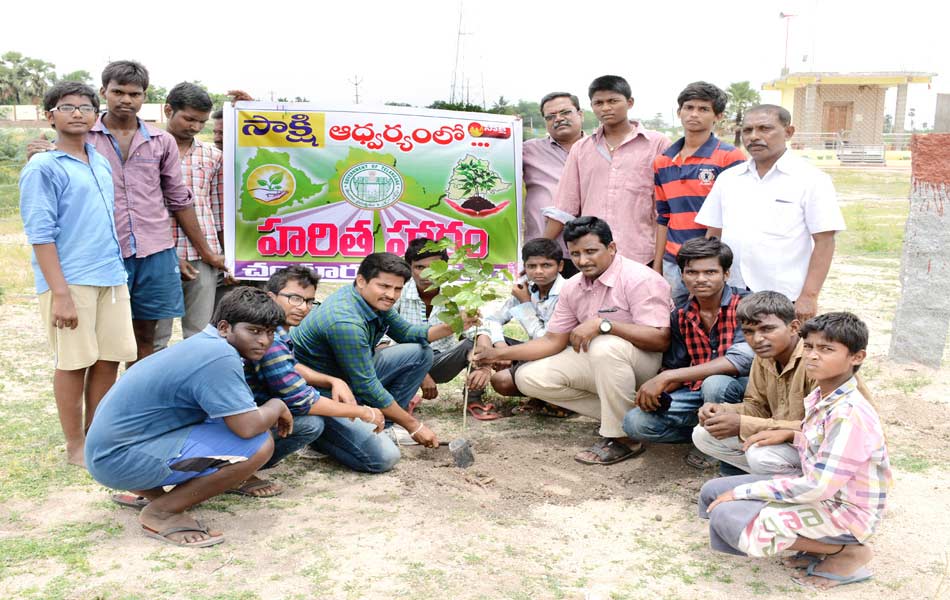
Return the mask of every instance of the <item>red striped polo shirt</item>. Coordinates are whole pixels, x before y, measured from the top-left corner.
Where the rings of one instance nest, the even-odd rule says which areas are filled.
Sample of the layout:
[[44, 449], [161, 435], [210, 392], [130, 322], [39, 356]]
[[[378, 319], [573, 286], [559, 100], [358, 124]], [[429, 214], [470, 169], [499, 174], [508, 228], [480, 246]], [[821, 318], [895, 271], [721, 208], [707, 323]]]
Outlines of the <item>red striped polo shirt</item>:
[[656, 157], [653, 164], [657, 223], [668, 227], [665, 259], [673, 261], [681, 245], [687, 240], [705, 235], [707, 229], [696, 223], [695, 218], [719, 173], [746, 160], [746, 156], [741, 150], [710, 135], [709, 139], [692, 155], [684, 159], [679, 156], [685, 144], [685, 138], [679, 139], [664, 152]]

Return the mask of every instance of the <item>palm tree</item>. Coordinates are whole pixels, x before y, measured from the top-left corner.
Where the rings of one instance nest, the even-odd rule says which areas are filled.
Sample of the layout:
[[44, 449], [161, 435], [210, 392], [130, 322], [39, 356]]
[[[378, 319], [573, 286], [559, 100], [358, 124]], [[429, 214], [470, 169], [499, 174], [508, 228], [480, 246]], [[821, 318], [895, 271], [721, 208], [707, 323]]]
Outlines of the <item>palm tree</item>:
[[743, 114], [747, 109], [760, 103], [760, 96], [758, 92], [752, 88], [749, 81], [733, 82], [726, 91], [729, 97], [729, 101], [727, 107], [727, 113], [733, 118], [735, 125], [735, 138], [734, 143], [737, 147], [741, 145], [741, 137], [740, 133]]

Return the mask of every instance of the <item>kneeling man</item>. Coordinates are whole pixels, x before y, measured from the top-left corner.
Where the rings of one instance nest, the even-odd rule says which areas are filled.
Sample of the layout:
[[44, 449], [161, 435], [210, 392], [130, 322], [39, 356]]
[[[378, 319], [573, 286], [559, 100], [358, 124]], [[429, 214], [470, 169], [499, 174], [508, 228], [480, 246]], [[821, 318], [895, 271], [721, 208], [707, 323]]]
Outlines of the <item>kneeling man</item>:
[[515, 375], [516, 385], [522, 393], [600, 420], [600, 435], [604, 438], [574, 458], [586, 464], [612, 464], [640, 454], [644, 450], [641, 442], [627, 437], [622, 428], [623, 416], [635, 406], [636, 389], [656, 374], [660, 366], [661, 354], [670, 345], [670, 285], [650, 268], [619, 255], [609, 225], [599, 218], [586, 216], [567, 222], [563, 235], [573, 261], [581, 273], [565, 283], [544, 336], [520, 345], [504, 348], [476, 349], [475, 358], [486, 363], [508, 360], [537, 361], [521, 366]]

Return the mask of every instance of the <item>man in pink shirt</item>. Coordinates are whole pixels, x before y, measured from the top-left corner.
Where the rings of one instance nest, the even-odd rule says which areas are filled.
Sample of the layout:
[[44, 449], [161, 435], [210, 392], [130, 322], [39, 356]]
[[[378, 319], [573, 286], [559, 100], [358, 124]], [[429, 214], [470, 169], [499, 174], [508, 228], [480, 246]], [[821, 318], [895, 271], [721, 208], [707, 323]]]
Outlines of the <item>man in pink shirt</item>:
[[629, 83], [619, 76], [605, 75], [594, 80], [588, 88], [592, 109], [602, 125], [591, 135], [573, 145], [560, 180], [553, 209], [544, 211], [546, 222], [544, 236], [554, 240], [562, 231], [566, 222], [577, 216], [596, 216], [606, 221], [615, 232], [617, 247], [622, 256], [643, 264], [652, 264], [655, 252], [656, 218], [652, 164], [655, 158], [669, 147], [670, 141], [660, 133], [642, 128], [638, 122], [628, 120], [628, 112], [634, 104]]
[[[523, 165], [523, 177], [526, 193], [524, 207], [525, 241], [542, 237], [545, 229], [545, 210], [554, 209], [555, 195], [562, 172], [572, 146], [582, 138], [583, 112], [580, 108], [577, 96], [566, 92], [551, 92], [541, 99], [540, 109], [548, 133], [546, 137], [526, 140], [523, 145], [522, 157]], [[578, 272], [569, 260], [564, 266], [563, 276], [566, 280]], [[562, 240], [557, 240], [565, 252], [566, 248]]]
[[610, 228], [604, 220], [594, 217], [580, 217], [565, 224], [564, 237], [573, 261], [581, 273], [564, 284], [554, 313], [544, 336], [517, 346], [477, 349], [473, 358], [483, 364], [507, 360], [535, 361], [522, 366], [516, 373], [516, 386], [525, 394], [600, 420], [600, 440], [589, 449], [575, 456], [575, 460], [587, 464], [612, 464], [640, 454], [643, 450], [642, 443], [627, 437], [621, 426], [625, 413], [635, 405], [636, 392], [640, 385], [657, 374], [663, 352], [670, 342], [669, 313], [671, 307], [670, 286], [659, 274], [643, 265], [619, 255]]

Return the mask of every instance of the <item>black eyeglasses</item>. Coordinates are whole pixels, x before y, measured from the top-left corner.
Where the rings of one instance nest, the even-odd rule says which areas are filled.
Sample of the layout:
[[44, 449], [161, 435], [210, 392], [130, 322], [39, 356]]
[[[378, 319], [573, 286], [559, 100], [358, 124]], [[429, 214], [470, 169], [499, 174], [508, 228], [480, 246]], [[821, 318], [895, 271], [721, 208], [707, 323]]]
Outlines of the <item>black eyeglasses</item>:
[[99, 111], [91, 104], [84, 104], [79, 106], [68, 104], [62, 104], [49, 110], [54, 111], [59, 111], [68, 114], [74, 113], [77, 109], [78, 110], [85, 115], [93, 114]]
[[553, 114], [543, 115], [544, 120], [548, 122], [553, 121], [558, 118], [566, 118], [578, 112], [574, 109], [566, 109]]
[[305, 303], [309, 307], [318, 306], [321, 304], [313, 298], [305, 298], [297, 294], [281, 293], [277, 295], [287, 298], [288, 302], [293, 306], [300, 306]]

